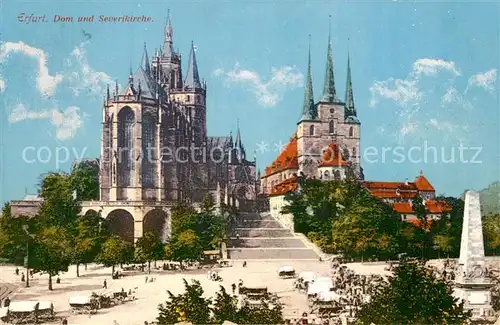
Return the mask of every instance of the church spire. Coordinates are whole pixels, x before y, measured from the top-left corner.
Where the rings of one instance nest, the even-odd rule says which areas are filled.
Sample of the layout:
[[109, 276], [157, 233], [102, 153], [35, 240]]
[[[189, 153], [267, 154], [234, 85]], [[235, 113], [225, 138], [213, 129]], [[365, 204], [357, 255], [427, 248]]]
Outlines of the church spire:
[[310, 39], [310, 34], [309, 37], [309, 47], [308, 64], [308, 68], [307, 77], [304, 96], [303, 112], [302, 114], [301, 121], [308, 120], [312, 120], [316, 118], [315, 110], [314, 105], [314, 100], [312, 82], [311, 60]]
[[[332, 50], [330, 26], [329, 31], [328, 42], [327, 59], [326, 66], [325, 81], [322, 100], [326, 102], [333, 102], [337, 99], [335, 87], [334, 74], [333, 59]], [[331, 14], [330, 16], [329, 15], [331, 21]]]
[[141, 67], [149, 76], [151, 73], [148, 55], [147, 51], [146, 42], [144, 42], [144, 48], [143, 55], [141, 63]]
[[186, 78], [184, 82], [184, 84], [185, 88], [190, 89], [197, 89], [202, 88], [201, 85], [199, 77], [198, 70], [195, 53], [195, 50], [193, 42], [191, 42], [191, 47], [190, 54], [188, 62], [188, 68]]
[[170, 10], [168, 10], [167, 16], [167, 20], [165, 30], [165, 36], [163, 48], [163, 55], [166, 57], [170, 58], [174, 56], [173, 41], [173, 31], [172, 27], [170, 14]]
[[346, 116], [356, 116], [356, 110], [354, 104], [352, 85], [351, 73], [350, 62], [350, 56], [348, 52], [347, 71], [346, 92], [345, 106], [346, 108]]

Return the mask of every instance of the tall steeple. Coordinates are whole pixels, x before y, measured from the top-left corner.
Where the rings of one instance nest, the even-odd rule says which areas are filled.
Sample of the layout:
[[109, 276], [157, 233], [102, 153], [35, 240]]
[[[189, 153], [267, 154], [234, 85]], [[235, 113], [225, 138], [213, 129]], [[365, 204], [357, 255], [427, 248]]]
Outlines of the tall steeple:
[[310, 38], [309, 34], [309, 47], [308, 64], [308, 68], [307, 77], [304, 96], [303, 112], [302, 114], [301, 121], [308, 120], [315, 120], [317, 113], [316, 115], [314, 104], [314, 100], [312, 82], [311, 59]]
[[350, 60], [350, 56], [348, 52], [347, 71], [346, 92], [345, 104], [346, 110], [346, 116], [356, 116], [356, 111], [354, 103], [352, 85], [351, 75]]
[[201, 85], [199, 77], [197, 64], [196, 59], [194, 45], [192, 41], [191, 43], [191, 47], [190, 54], [188, 62], [188, 68], [186, 78], [184, 82], [184, 88], [191, 89], [198, 89], [202, 88]]
[[[322, 101], [329, 102], [333, 102], [337, 99], [335, 87], [334, 74], [333, 60], [331, 40], [331, 33], [329, 28], [327, 59], [326, 66], [325, 81]], [[330, 19], [331, 21], [331, 14]]]
[[170, 58], [174, 56], [173, 41], [173, 31], [172, 27], [170, 14], [170, 10], [168, 10], [167, 17], [167, 21], [165, 29], [165, 36], [163, 48], [163, 56]]
[[144, 49], [141, 63], [141, 67], [149, 76], [151, 73], [151, 67], [150, 67], [148, 55], [147, 50], [146, 43], [144, 43]]
[[242, 143], [240, 130], [239, 123], [239, 118], [237, 121], [237, 131], [236, 138], [235, 142], [234, 147], [236, 150], [236, 154], [239, 161], [241, 161], [242, 157], [244, 160], [245, 156], [245, 150]]

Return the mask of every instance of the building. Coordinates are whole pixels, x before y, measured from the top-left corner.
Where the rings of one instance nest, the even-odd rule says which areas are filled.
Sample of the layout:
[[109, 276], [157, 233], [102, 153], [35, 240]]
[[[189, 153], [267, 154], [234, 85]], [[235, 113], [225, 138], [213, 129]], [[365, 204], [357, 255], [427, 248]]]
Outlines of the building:
[[335, 83], [331, 42], [329, 36], [326, 63], [325, 81], [321, 101], [314, 102], [312, 83], [310, 51], [309, 53], [308, 68], [301, 119], [298, 121], [296, 130], [283, 150], [271, 164], [265, 168], [265, 173], [260, 178], [261, 197], [268, 197], [270, 214], [288, 228], [293, 229], [293, 218], [289, 215], [284, 215], [280, 212], [286, 203], [284, 198], [286, 193], [297, 189], [297, 176], [326, 180], [344, 180], [348, 178], [359, 180], [368, 191], [373, 195], [392, 205], [395, 211], [401, 214], [402, 219], [415, 223], [419, 222], [412, 207], [412, 200], [417, 194], [423, 198], [431, 219], [436, 219], [443, 213], [452, 210], [445, 202], [435, 200], [435, 189], [422, 173], [412, 183], [406, 182], [380, 182], [364, 181], [363, 170], [360, 163], [360, 136], [361, 126], [354, 101], [350, 61], [348, 55], [345, 97], [343, 101], [338, 98]]
[[108, 85], [102, 108], [102, 128], [100, 166], [100, 201], [82, 202], [82, 214], [92, 211], [100, 212], [102, 216], [108, 219], [112, 231], [131, 242], [142, 236], [144, 231], [152, 231], [166, 241], [170, 234], [170, 212], [173, 205], [180, 201], [198, 205], [208, 193], [218, 202], [238, 206], [243, 210], [252, 208], [260, 186], [256, 179], [255, 156], [252, 161], [247, 157], [239, 126], [235, 136], [207, 136], [206, 125], [206, 108], [207, 85], [199, 76], [195, 47], [191, 44], [186, 73], [183, 73], [181, 54], [174, 50], [173, 31], [170, 15], [168, 15], [162, 48], [156, 50], [150, 58], [145, 43], [141, 64], [134, 73], [131, 68], [126, 86], [120, 91], [117, 82], [112, 95]]

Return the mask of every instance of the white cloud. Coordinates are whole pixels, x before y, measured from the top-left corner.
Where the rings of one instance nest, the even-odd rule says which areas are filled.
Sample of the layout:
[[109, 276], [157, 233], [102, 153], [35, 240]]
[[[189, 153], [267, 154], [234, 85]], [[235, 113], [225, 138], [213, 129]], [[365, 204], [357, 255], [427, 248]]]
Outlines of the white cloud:
[[1, 74], [0, 77], [0, 93], [1, 93], [5, 90], [6, 86], [6, 84], [5, 79], [4, 81]]
[[418, 75], [423, 74], [427, 76], [433, 76], [437, 75], [441, 71], [450, 71], [453, 75], [457, 76], [461, 75], [460, 71], [457, 68], [454, 62], [450, 61], [446, 61], [441, 59], [434, 59], [424, 58], [416, 60], [413, 64], [413, 74]]
[[414, 122], [407, 122], [409, 123], [402, 124], [400, 128], [400, 136], [403, 137], [414, 134], [419, 130], [419, 126], [418, 123]]
[[397, 79], [391, 78], [384, 81], [377, 81], [370, 87], [370, 91], [372, 94], [372, 98], [370, 102], [370, 106], [373, 107], [377, 105], [379, 101], [379, 97], [392, 100], [402, 105], [406, 105], [408, 103], [419, 99], [422, 95], [420, 91], [417, 86], [417, 82], [415, 80], [401, 79]]
[[6, 42], [0, 45], [0, 63], [4, 63], [11, 53], [19, 53], [34, 58], [38, 61], [37, 84], [38, 89], [43, 96], [50, 97], [55, 93], [58, 84], [62, 82], [63, 78], [61, 74], [57, 73], [53, 76], [49, 74], [47, 63], [47, 54], [43, 50], [29, 46], [22, 42]]
[[94, 70], [88, 63], [85, 47], [89, 42], [83, 42], [75, 48], [74, 48], [66, 62], [67, 71], [65, 71], [69, 85], [75, 96], [79, 96], [82, 92], [91, 95], [103, 95], [107, 84], [108, 84], [113, 80], [110, 76], [104, 72]]
[[27, 120], [31, 120], [48, 119], [52, 125], [56, 128], [56, 138], [60, 140], [67, 140], [73, 138], [76, 134], [77, 130], [83, 125], [80, 114], [80, 108], [76, 106], [69, 106], [64, 110], [60, 110], [56, 108], [36, 111], [31, 111], [23, 104], [18, 104], [14, 108], [9, 116], [9, 123], [15, 123]]
[[278, 104], [284, 92], [288, 89], [296, 88], [302, 86], [304, 77], [301, 72], [294, 66], [287, 66], [279, 68], [272, 68], [270, 77], [267, 81], [263, 81], [261, 77], [257, 72], [245, 69], [241, 69], [238, 63], [237, 63], [232, 70], [226, 72], [222, 69], [216, 69], [213, 73], [215, 77], [224, 76], [226, 84], [240, 84], [249, 86], [249, 89], [255, 96], [260, 105], [267, 107], [273, 107]]
[[472, 86], [479, 87], [491, 92], [494, 91], [494, 85], [496, 81], [497, 77], [497, 69], [492, 69], [483, 73], [479, 73], [470, 77], [468, 82], [468, 86], [471, 87]]

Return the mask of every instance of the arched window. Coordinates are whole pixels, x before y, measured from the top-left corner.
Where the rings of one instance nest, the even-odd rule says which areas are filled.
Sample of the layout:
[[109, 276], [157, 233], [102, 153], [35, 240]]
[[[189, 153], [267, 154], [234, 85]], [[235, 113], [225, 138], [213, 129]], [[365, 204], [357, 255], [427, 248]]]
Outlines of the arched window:
[[151, 188], [155, 187], [156, 171], [156, 122], [154, 117], [150, 114], [145, 114], [142, 119], [142, 186]]
[[314, 135], [314, 125], [311, 125], [309, 129], [309, 135], [312, 136]]
[[332, 134], [335, 132], [334, 127], [334, 122], [332, 119], [329, 123], [329, 133]]
[[187, 102], [190, 102], [190, 95], [187, 95]]
[[350, 127], [349, 132], [349, 137], [353, 137], [353, 127]]
[[352, 152], [353, 157], [356, 157], [357, 155], [356, 151], [356, 147], [353, 147]]
[[350, 157], [349, 152], [347, 148], [344, 148], [343, 151], [343, 156], [345, 157], [343, 157], [345, 161], [349, 161], [350, 159]]
[[334, 173], [334, 179], [337, 180], [341, 180], [341, 175], [339, 170], [336, 170]]
[[330, 179], [330, 175], [328, 171], [325, 171], [324, 174], [324, 179], [328, 179], [326, 180]]
[[134, 153], [134, 132], [135, 118], [134, 113], [130, 107], [123, 107], [118, 114], [118, 145], [117, 160], [118, 158], [117, 167], [117, 185], [121, 187], [133, 186], [133, 179], [132, 175], [134, 168], [135, 157], [131, 157]]

